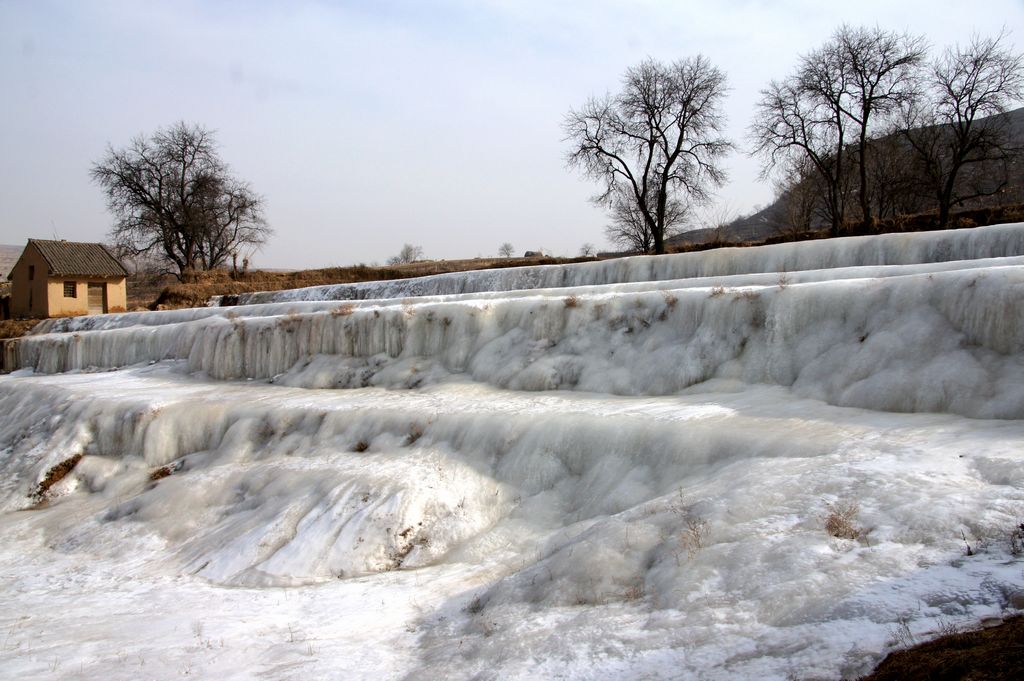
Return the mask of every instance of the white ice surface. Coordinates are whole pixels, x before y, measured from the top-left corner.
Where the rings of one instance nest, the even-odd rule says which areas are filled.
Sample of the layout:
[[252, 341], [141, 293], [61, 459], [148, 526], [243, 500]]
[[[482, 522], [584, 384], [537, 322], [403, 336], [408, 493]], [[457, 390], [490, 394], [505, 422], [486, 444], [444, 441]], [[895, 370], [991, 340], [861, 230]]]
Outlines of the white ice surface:
[[[1011, 551], [1010, 534], [1024, 518], [1024, 447], [1021, 291], [1024, 266], [1005, 251], [1024, 230], [1021, 226], [813, 247], [821, 263], [783, 248], [731, 266], [800, 261], [805, 271], [731, 275], [732, 279], [620, 283], [417, 299], [283, 303], [61, 322], [21, 344], [26, 370], [0, 378], [0, 666], [8, 678], [430, 679], [732, 679], [845, 678], [866, 673], [891, 648], [903, 621], [920, 640], [949, 624], [973, 626], [1002, 617], [1024, 593], [1024, 560]], [[828, 508], [856, 501], [862, 539], [835, 539], [824, 531]], [[38, 505], [32, 495], [52, 467], [79, 454], [82, 460]]]
[[188, 372], [201, 372], [213, 379], [270, 378], [295, 386], [330, 388], [370, 386], [410, 388], [442, 380], [452, 374], [467, 374], [477, 381], [517, 390], [569, 389], [627, 395], [668, 395], [715, 377], [794, 387], [795, 393], [840, 405], [909, 412], [941, 411], [986, 418], [1024, 418], [1024, 305], [1024, 265], [1002, 265], [881, 277], [822, 279], [801, 283], [644, 290], [597, 287], [569, 295], [557, 290], [500, 298], [387, 302], [357, 308], [341, 302], [330, 309], [261, 316], [210, 316], [161, 324], [34, 335], [20, 341], [21, 366], [48, 373], [89, 368], [112, 368], [147, 362], [183, 358]]
[[779, 244], [755, 248], [724, 248], [701, 252], [656, 256], [642, 256], [576, 264], [511, 268], [444, 274], [403, 280], [310, 287], [285, 291], [242, 294], [238, 299], [244, 303], [260, 303], [303, 300], [350, 300], [394, 298], [431, 295], [449, 295], [479, 292], [603, 285], [620, 283], [658, 281], [866, 266], [904, 265], [1024, 255], [1024, 230], [1020, 224], [924, 233], [892, 234]]

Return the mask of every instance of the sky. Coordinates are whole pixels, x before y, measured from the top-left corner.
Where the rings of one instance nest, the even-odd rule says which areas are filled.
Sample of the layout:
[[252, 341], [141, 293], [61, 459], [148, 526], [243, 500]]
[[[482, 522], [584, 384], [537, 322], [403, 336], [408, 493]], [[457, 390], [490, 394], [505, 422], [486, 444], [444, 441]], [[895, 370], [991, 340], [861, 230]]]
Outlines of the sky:
[[260, 1], [0, 0], [0, 243], [18, 245], [33, 237], [102, 242], [113, 223], [102, 190], [90, 181], [89, 169], [111, 147], [123, 147], [133, 138], [183, 120], [215, 131], [220, 153], [235, 174], [265, 198], [267, 219], [275, 234], [252, 260], [255, 267], [300, 268], [383, 262], [407, 243], [421, 246], [429, 259], [493, 256], [504, 241], [518, 251], [543, 249], [557, 255], [575, 255], [585, 242], [605, 249], [606, 212], [587, 201], [598, 187], [565, 166], [564, 116], [591, 96], [617, 91], [625, 69], [649, 57], [665, 62], [702, 54], [728, 74], [727, 132], [739, 148], [726, 162], [730, 182], [717, 193], [717, 206], [742, 215], [772, 201], [772, 183], [759, 180], [760, 162], [747, 156], [745, 136], [761, 87], [792, 72], [799, 55], [820, 46], [840, 24], [869, 25], [926, 35], [934, 49], [1010, 29], [1009, 43], [1019, 52], [1024, 44], [1024, 0], [984, 0], [969, 14], [960, 0], [900, 0], [823, 3], [819, 0], [621, 1], [500, 0]]

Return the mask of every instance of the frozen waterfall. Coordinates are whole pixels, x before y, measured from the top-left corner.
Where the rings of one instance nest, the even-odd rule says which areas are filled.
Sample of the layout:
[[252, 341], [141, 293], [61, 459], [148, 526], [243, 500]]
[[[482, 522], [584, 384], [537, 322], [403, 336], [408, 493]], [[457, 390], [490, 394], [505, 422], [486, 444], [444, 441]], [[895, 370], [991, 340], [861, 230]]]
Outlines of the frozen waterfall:
[[[668, 395], [714, 378], [792, 387], [796, 393], [838, 405], [907, 412], [950, 412], [984, 419], [1024, 417], [1024, 368], [1020, 353], [1024, 339], [1024, 311], [1019, 303], [1024, 273], [1024, 229], [1016, 225], [918, 235], [894, 235], [791, 244], [710, 254], [703, 271], [752, 270], [760, 273], [637, 282], [637, 278], [697, 269], [696, 253], [664, 257], [650, 267], [641, 259], [569, 265], [544, 279], [573, 282], [569, 288], [539, 289], [532, 274], [508, 270], [436, 277], [420, 283], [463, 281], [454, 288], [471, 290], [494, 275], [517, 290], [345, 301], [286, 301], [297, 292], [279, 293], [284, 302], [159, 313], [135, 313], [57, 322], [18, 343], [19, 365], [43, 373], [117, 368], [147, 362], [181, 360], [181, 370], [218, 379], [268, 379], [301, 388], [414, 387], [460, 375], [498, 387], [530, 391], [564, 389], [626, 395]], [[404, 282], [384, 282], [373, 288], [379, 295], [390, 291]], [[809, 270], [759, 271], [803, 263]], [[325, 288], [298, 292], [316, 299]], [[581, 283], [597, 278], [616, 282], [601, 285]]]
[[[865, 673], [907, 633], [922, 640], [945, 628], [994, 621], [1024, 604], [1024, 446], [1024, 224], [966, 230], [864, 237], [569, 265], [498, 270], [250, 295], [235, 306], [51, 320], [8, 351], [22, 369], [0, 379], [0, 632], [0, 666], [19, 678], [45, 677], [56, 665], [67, 679], [196, 676], [227, 679], [270, 678], [849, 678]], [[837, 514], [846, 524], [843, 533], [826, 529]]]

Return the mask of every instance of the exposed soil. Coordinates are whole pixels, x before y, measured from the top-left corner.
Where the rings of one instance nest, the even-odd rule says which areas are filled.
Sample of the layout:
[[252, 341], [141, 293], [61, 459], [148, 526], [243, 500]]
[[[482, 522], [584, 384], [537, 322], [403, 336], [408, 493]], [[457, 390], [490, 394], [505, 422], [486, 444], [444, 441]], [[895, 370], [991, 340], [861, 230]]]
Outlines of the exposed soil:
[[20, 319], [18, 320], [6, 320], [0, 321], [0, 340], [19, 337], [24, 335], [41, 320], [35, 319]]
[[32, 493], [32, 498], [38, 502], [43, 501], [51, 488], [67, 476], [75, 467], [84, 456], [80, 453], [61, 462], [50, 468], [43, 480], [38, 484], [37, 489]]
[[166, 465], [153, 470], [148, 476], [150, 481], [157, 481], [172, 475], [174, 468], [172, 465]]
[[1017, 681], [1024, 678], [1024, 617], [1018, 616], [1005, 621], [1002, 625], [970, 632], [952, 634], [887, 656], [873, 673], [864, 677], [859, 681]]

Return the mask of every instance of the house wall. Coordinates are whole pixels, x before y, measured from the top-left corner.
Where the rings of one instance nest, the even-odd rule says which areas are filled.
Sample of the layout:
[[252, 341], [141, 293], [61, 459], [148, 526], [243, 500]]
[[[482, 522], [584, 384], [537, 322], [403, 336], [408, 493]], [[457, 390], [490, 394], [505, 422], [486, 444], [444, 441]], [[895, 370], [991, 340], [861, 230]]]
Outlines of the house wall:
[[127, 311], [127, 298], [126, 277], [112, 279], [107, 279], [108, 312], [123, 312]]
[[[126, 281], [124, 277], [113, 279], [72, 277], [62, 278], [55, 277], [50, 280], [48, 286], [48, 308], [50, 317], [88, 315], [88, 283], [104, 283], [107, 288], [107, 312], [125, 311], [127, 306], [126, 293]], [[74, 298], [64, 297], [64, 285], [65, 281], [74, 281], [76, 285], [76, 294]]]
[[[88, 314], [88, 283], [104, 283], [107, 288], [107, 312], [125, 311], [127, 307], [126, 278], [76, 277], [48, 277], [48, 264], [35, 247], [29, 244], [11, 272], [11, 282], [10, 315], [15, 318], [39, 318], [82, 315]], [[76, 296], [72, 298], [64, 296], [64, 285], [65, 281], [75, 281]], [[29, 279], [29, 266], [34, 267], [34, 277]]]
[[[47, 280], [48, 264], [34, 247], [28, 246], [11, 272], [12, 291], [11, 298], [11, 315], [16, 318], [20, 317], [43, 318], [49, 316], [48, 301]], [[29, 276], [30, 267], [34, 267], [34, 277], [30, 281]]]

